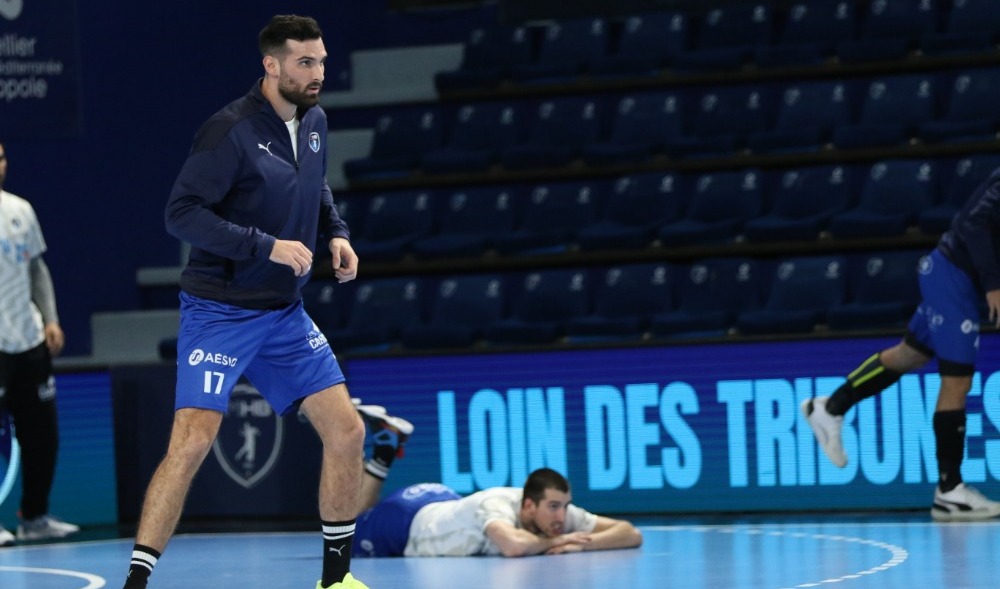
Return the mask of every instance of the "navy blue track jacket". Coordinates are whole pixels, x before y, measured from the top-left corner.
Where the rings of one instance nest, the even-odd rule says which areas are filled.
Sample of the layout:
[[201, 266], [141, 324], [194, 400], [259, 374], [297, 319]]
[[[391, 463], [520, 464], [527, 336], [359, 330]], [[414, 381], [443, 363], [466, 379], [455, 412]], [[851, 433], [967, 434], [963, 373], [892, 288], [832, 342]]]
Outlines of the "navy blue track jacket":
[[195, 137], [193, 147], [176, 180], [164, 213], [168, 233], [192, 245], [189, 261], [182, 273], [181, 288], [192, 295], [251, 309], [277, 309], [296, 302], [309, 276], [296, 277], [291, 267], [269, 261], [275, 239], [299, 241], [314, 251], [318, 239], [325, 245], [334, 237], [350, 238], [348, 229], [337, 213], [326, 179], [327, 144], [327, 118], [319, 105], [300, 113], [301, 121], [298, 133], [298, 163], [295, 159], [287, 127], [262, 94], [260, 80], [248, 94], [226, 106], [205, 122]]
[[1000, 168], [993, 171], [989, 179], [979, 186], [953, 220], [949, 229], [941, 238], [938, 247], [953, 263], [971, 276], [977, 286], [985, 292], [1000, 289]]

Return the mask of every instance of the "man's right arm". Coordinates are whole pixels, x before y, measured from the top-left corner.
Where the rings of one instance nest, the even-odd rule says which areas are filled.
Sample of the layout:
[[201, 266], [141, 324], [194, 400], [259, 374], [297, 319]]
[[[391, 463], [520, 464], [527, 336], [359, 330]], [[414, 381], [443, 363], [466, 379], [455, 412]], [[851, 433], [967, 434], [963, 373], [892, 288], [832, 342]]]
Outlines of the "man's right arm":
[[505, 557], [518, 557], [542, 554], [554, 548], [569, 545], [581, 546], [590, 542], [590, 535], [582, 532], [574, 532], [550, 538], [536, 535], [523, 529], [517, 528], [506, 521], [495, 520], [487, 524], [485, 531], [489, 539], [498, 546]]

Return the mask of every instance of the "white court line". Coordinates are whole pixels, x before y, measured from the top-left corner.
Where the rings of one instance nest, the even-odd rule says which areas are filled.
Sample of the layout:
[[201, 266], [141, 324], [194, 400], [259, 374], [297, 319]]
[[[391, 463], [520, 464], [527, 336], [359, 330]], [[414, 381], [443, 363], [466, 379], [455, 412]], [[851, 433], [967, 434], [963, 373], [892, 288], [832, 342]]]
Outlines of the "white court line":
[[[661, 531], [690, 531], [703, 533], [712, 532], [727, 534], [734, 534], [782, 536], [829, 541], [853, 543], [868, 545], [887, 551], [891, 554], [889, 560], [866, 570], [814, 582], [802, 583], [786, 589], [805, 589], [837, 583], [888, 570], [906, 561], [909, 555], [905, 548], [876, 540], [856, 537], [818, 533], [795, 532], [787, 533], [775, 528], [774, 525], [761, 527], [709, 525], [697, 525], [693, 526], [640, 526], [641, 529], [651, 529]], [[811, 524], [813, 528], [817, 524]]]
[[106, 580], [102, 577], [88, 573], [58, 569], [39, 568], [27, 567], [0, 566], [0, 572], [19, 572], [58, 575], [80, 578], [88, 582], [88, 584], [80, 589], [102, 589], [106, 584]]

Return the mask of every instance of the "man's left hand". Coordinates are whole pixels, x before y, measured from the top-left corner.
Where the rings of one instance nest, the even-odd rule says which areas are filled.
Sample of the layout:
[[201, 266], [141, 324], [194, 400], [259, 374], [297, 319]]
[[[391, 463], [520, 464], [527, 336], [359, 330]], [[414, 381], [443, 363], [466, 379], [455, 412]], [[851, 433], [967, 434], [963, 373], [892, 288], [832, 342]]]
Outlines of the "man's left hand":
[[330, 241], [329, 247], [332, 255], [332, 265], [338, 282], [343, 283], [355, 279], [358, 271], [358, 264], [359, 260], [350, 243], [347, 239], [336, 237]]
[[58, 323], [50, 322], [44, 326], [45, 343], [52, 357], [58, 356], [61, 352], [64, 346], [64, 334]]

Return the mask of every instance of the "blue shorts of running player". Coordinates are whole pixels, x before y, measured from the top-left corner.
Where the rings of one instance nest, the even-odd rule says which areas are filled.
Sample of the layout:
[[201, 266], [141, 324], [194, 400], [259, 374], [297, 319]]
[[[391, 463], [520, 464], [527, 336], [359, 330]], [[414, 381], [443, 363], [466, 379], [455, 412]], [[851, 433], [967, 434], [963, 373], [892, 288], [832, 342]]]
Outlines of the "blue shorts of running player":
[[947, 258], [940, 250], [935, 249], [930, 255], [921, 260], [919, 271], [919, 279], [922, 301], [910, 321], [906, 338], [907, 344], [928, 356], [937, 356], [940, 374], [947, 376], [971, 376], [974, 372], [980, 337], [980, 312], [978, 303], [982, 297], [971, 278]]
[[345, 377], [326, 339], [305, 311], [300, 301], [287, 307], [275, 310], [253, 310], [205, 299], [182, 292], [180, 312], [181, 319], [178, 337], [178, 360], [175, 408], [202, 408], [227, 413], [230, 395], [240, 376], [245, 376], [280, 416], [293, 411], [305, 397], [345, 381]]
[[408, 541], [410, 526], [417, 512], [426, 505], [438, 502], [460, 499], [460, 495], [447, 486], [437, 483], [420, 483], [398, 490], [381, 500], [372, 508], [361, 513], [357, 518], [352, 553], [356, 557], [375, 557], [402, 556]]

